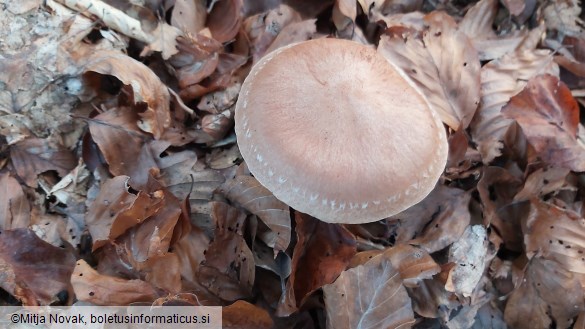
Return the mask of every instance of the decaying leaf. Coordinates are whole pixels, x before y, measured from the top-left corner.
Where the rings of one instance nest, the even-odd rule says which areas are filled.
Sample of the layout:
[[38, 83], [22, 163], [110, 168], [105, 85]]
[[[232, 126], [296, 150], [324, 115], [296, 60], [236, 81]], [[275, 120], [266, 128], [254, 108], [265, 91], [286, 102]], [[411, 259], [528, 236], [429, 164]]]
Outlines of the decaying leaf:
[[222, 309], [222, 327], [227, 329], [231, 328], [244, 329], [268, 329], [273, 328], [274, 324], [267, 311], [259, 307], [242, 300], [240, 300]]
[[128, 176], [119, 176], [107, 181], [103, 184], [99, 195], [94, 201], [88, 210], [85, 220], [94, 242], [93, 247], [93, 251], [102, 246], [108, 241], [113, 240], [124, 233], [130, 228], [142, 222], [147, 218], [154, 214], [164, 205], [162, 193], [156, 193], [151, 196], [141, 191], [135, 194], [129, 192], [128, 180]]
[[70, 248], [61, 248], [53, 246], [41, 240], [30, 229], [16, 229], [14, 230], [0, 230], [0, 287], [21, 301], [25, 305], [31, 306], [42, 305], [48, 305], [59, 300], [58, 295], [64, 291], [67, 295], [72, 291], [69, 280], [75, 264], [75, 255]]
[[72, 153], [60, 145], [52, 142], [47, 139], [32, 138], [28, 138], [11, 146], [10, 150], [12, 162], [18, 174], [25, 182], [29, 187], [37, 187], [37, 175], [47, 171], [53, 170], [63, 177], [76, 166], [76, 160]]
[[521, 127], [529, 143], [536, 151], [536, 156], [546, 163], [558, 167], [570, 169], [576, 171], [585, 171], [585, 147], [577, 134], [579, 123], [579, 105], [572, 96], [570, 90], [560, 81], [556, 77], [549, 75], [541, 75], [531, 79], [522, 92], [512, 98], [508, 104], [502, 109], [502, 113], [505, 118], [514, 119]]
[[[212, 211], [211, 215], [217, 224], [214, 237], [205, 251], [205, 259], [199, 268], [204, 274], [211, 273], [211, 268], [232, 280], [233, 283], [239, 285], [237, 290], [242, 292], [245, 295], [251, 293], [255, 278], [255, 270], [254, 257], [242, 235], [246, 215], [241, 211], [224, 203], [214, 202], [211, 204]], [[206, 287], [212, 291], [217, 292], [218, 297], [226, 300], [235, 300], [236, 296], [226, 293], [226, 288], [221, 286], [222, 280], [217, 283], [211, 282], [212, 286]], [[202, 282], [206, 286], [210, 283]]]
[[459, 31], [455, 22], [450, 16], [440, 12], [436, 12], [425, 16], [424, 21], [427, 28], [422, 31], [400, 27], [391, 27], [381, 39], [378, 51], [405, 72], [418, 86], [445, 123], [454, 130], [465, 129], [471, 121], [479, 102], [479, 74], [480, 65], [477, 52], [464, 33]]
[[356, 246], [354, 238], [347, 230], [338, 225], [326, 223], [300, 213], [295, 213], [296, 222], [297, 242], [294, 248], [292, 262], [292, 272], [286, 285], [286, 289], [277, 310], [277, 314], [281, 316], [289, 315], [297, 310], [311, 293], [326, 284], [332, 283], [347, 266], [356, 252]]
[[279, 251], [285, 251], [290, 243], [291, 233], [290, 214], [288, 206], [276, 198], [269, 190], [264, 187], [254, 178], [249, 176], [240, 175], [222, 185], [221, 189], [228, 199], [238, 204], [245, 209], [258, 216], [268, 227], [272, 233], [263, 236], [263, 241], [269, 246], [275, 248], [275, 255]]
[[8, 230], [20, 228], [27, 228], [30, 223], [30, 205], [26, 196], [21, 186], [16, 179], [6, 172], [5, 174], [0, 174], [0, 230]]
[[505, 308], [505, 319], [507, 324], [515, 328], [549, 328], [554, 320], [557, 328], [569, 328], [575, 317], [585, 308], [583, 300], [584, 296], [581, 286], [572, 273], [558, 267], [555, 262], [539, 258], [532, 258], [525, 272], [525, 276], [520, 286], [510, 295]]
[[487, 259], [487, 252], [488, 242], [486, 229], [480, 225], [474, 225], [467, 228], [461, 238], [450, 247], [449, 254], [449, 261], [456, 265], [450, 269], [445, 290], [461, 294], [466, 297], [470, 297], [484, 273]]
[[129, 280], [101, 274], [92, 268], [83, 260], [78, 260], [71, 276], [71, 282], [77, 299], [90, 302], [96, 305], [103, 305], [107, 306], [120, 305], [126, 305], [136, 302], [150, 302], [156, 299], [160, 293], [148, 283], [139, 279]]
[[363, 265], [344, 271], [334, 282], [323, 287], [327, 318], [327, 328], [343, 329], [358, 328], [397, 328], [414, 323], [414, 316], [410, 299], [401, 281], [399, 273], [392, 265], [390, 261], [382, 257], [376, 257]]
[[471, 124], [473, 141], [477, 143], [484, 163], [489, 163], [501, 154], [502, 141], [506, 132], [512, 121], [504, 117], [500, 112], [512, 96], [520, 92], [532, 77], [546, 73], [558, 76], [558, 66], [553, 62], [551, 53], [546, 50], [538, 50], [534, 51], [524, 51], [512, 53], [490, 62], [481, 68], [481, 104]]
[[137, 123], [140, 128], [144, 131], [153, 134], [156, 138], [160, 138], [165, 129], [170, 126], [170, 113], [169, 109], [170, 99], [170, 95], [167, 88], [155, 74], [145, 65], [121, 53], [111, 51], [95, 52], [87, 59], [87, 63], [82, 70], [85, 72], [95, 72], [104, 75], [111, 75], [116, 77], [126, 85], [130, 86], [133, 93], [133, 98], [135, 103], [146, 103], [147, 110], [139, 114], [140, 118]]

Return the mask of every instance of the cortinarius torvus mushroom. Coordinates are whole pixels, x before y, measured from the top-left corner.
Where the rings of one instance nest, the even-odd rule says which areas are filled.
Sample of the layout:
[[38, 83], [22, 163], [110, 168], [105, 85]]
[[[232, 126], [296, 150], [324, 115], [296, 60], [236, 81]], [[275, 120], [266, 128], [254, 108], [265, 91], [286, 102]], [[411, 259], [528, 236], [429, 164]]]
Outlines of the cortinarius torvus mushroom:
[[372, 48], [350, 41], [335, 39], [317, 39], [280, 48], [262, 58], [253, 68], [243, 84], [236, 107], [235, 129], [240, 150], [254, 176], [279, 199], [295, 209], [327, 222], [344, 223], [362, 223], [376, 221], [398, 213], [421, 201], [434, 187], [445, 167], [448, 150], [446, 134], [442, 122], [419, 91], [405, 75]]

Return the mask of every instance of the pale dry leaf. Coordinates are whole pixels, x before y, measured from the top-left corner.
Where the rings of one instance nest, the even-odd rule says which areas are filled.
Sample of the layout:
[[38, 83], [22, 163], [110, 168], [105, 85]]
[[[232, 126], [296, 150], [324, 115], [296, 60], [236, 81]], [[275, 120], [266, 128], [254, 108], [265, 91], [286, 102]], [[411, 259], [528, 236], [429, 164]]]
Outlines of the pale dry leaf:
[[176, 0], [175, 3], [171, 18], [171, 24], [186, 33], [193, 35], [195, 35], [201, 31], [205, 26], [205, 22], [207, 17], [206, 4], [205, 0]]
[[168, 59], [171, 56], [177, 53], [176, 44], [176, 38], [182, 34], [180, 30], [175, 27], [162, 22], [157, 25], [153, 30], [149, 31], [144, 30], [140, 21], [129, 16], [125, 13], [110, 5], [103, 1], [79, 0], [56, 0], [74, 10], [90, 17], [94, 15], [100, 19], [105, 25], [130, 37], [149, 44], [143, 51], [143, 55], [147, 54], [151, 51], [160, 51], [164, 59]]
[[446, 290], [460, 294], [466, 297], [469, 297], [481, 279], [486, 265], [488, 241], [486, 229], [480, 225], [474, 225], [467, 228], [461, 238], [450, 247], [449, 254], [449, 261], [456, 264], [449, 272], [447, 282], [445, 286]]
[[288, 247], [291, 237], [290, 211], [288, 206], [276, 198], [269, 190], [264, 187], [253, 177], [240, 175], [222, 185], [221, 189], [228, 199], [238, 204], [245, 209], [259, 217], [270, 229], [274, 233], [263, 240], [267, 245], [274, 248], [276, 253], [279, 251], [285, 251]]
[[529, 34], [527, 30], [513, 31], [507, 34], [501, 35], [497, 35], [492, 26], [496, 17], [498, 5], [498, 0], [481, 0], [469, 9], [459, 25], [460, 30], [468, 36], [478, 52], [480, 60], [490, 60], [502, 57], [504, 55], [512, 52], [518, 48]]
[[477, 144], [482, 157], [482, 161], [487, 164], [497, 157], [501, 155], [502, 143], [505, 134], [513, 120], [504, 118], [500, 112], [503, 107], [508, 103], [511, 97], [519, 93], [525, 86], [528, 80], [537, 75], [546, 74], [559, 75], [558, 66], [554, 63], [551, 52], [546, 50], [515, 52], [504, 56], [485, 65], [481, 69], [481, 104], [471, 124], [471, 133], [473, 141]]
[[547, 6], [544, 7], [543, 12], [544, 19], [548, 28], [556, 30], [563, 35], [566, 35], [576, 37], [583, 37], [585, 24], [580, 16], [582, 9], [581, 0], [557, 0], [549, 2]]
[[310, 39], [316, 32], [316, 19], [310, 19], [299, 22], [295, 22], [291, 23], [283, 28], [271, 44], [266, 51], [267, 54], [281, 47], [294, 43], [305, 41]]
[[142, 102], [146, 103], [148, 107], [145, 112], [139, 114], [141, 118], [137, 123], [142, 130], [153, 134], [156, 138], [160, 138], [166, 128], [170, 127], [170, 95], [167, 88], [153, 71], [145, 65], [122, 53], [111, 51], [99, 51], [86, 58], [87, 62], [83, 68], [84, 73], [90, 71], [105, 75], [110, 75], [114, 76], [124, 83], [132, 88], [134, 101], [138, 103]]
[[413, 80], [427, 98], [435, 111], [437, 111], [443, 122], [454, 130], [465, 129], [471, 121], [478, 105], [480, 96], [479, 92], [480, 84], [479, 75], [480, 65], [477, 52], [463, 32], [459, 31], [455, 22], [450, 16], [441, 12], [435, 12], [428, 15], [423, 18], [427, 28], [421, 32], [402, 27], [390, 28], [381, 39], [378, 50], [381, 54], [398, 67]]
[[332, 15], [332, 19], [335, 26], [339, 35], [344, 38], [351, 37], [353, 34], [353, 30], [357, 13], [357, 4], [355, 0], [336, 0], [333, 8]]
[[411, 305], [411, 301], [402, 283], [398, 272], [387, 259], [376, 257], [365, 264], [345, 271], [338, 277], [336, 281], [323, 287], [327, 320], [327, 328], [335, 329], [397, 328], [414, 324], [414, 315]]

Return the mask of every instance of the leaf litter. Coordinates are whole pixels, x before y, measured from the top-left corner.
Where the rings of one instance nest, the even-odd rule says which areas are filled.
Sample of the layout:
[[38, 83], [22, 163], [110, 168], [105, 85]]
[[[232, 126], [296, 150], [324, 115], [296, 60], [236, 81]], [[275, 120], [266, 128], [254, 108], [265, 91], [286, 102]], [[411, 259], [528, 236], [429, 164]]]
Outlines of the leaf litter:
[[[61, 0], [31, 0], [22, 2], [0, 1], [0, 141], [0, 305], [69, 305], [80, 302], [101, 305], [127, 305], [138, 302], [156, 304], [174, 303], [223, 306], [223, 321], [227, 328], [550, 328], [581, 328], [585, 322], [585, 240], [584, 173], [585, 39], [581, 1], [480, 0], [471, 2], [414, 0], [394, 1], [316, 1], [182, 0], [144, 3]], [[269, 52], [289, 44], [324, 37], [344, 38], [370, 45], [405, 71], [438, 112], [449, 134], [450, 155], [446, 171], [432, 193], [418, 204], [390, 218], [373, 223], [357, 225], [328, 224], [298, 212], [278, 200], [247, 171], [233, 133], [234, 108], [242, 83], [253, 65]]]

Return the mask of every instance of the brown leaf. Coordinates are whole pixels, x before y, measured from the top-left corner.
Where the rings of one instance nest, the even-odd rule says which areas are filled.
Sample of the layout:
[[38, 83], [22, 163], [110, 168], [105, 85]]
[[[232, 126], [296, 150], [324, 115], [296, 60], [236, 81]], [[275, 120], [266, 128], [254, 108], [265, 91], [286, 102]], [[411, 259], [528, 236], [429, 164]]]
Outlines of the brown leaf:
[[47, 171], [54, 170], [62, 177], [64, 176], [77, 165], [77, 161], [73, 154], [62, 146], [51, 142], [47, 139], [32, 138], [28, 138], [11, 146], [10, 151], [11, 160], [15, 168], [17, 173], [25, 182], [28, 186], [37, 188], [37, 175]]
[[531, 206], [526, 222], [523, 227], [524, 239], [527, 256], [530, 258], [536, 256], [555, 261], [563, 268], [569, 271], [578, 273], [585, 274], [585, 219], [581, 217], [573, 212], [545, 203], [541, 201], [533, 200]]
[[[230, 278], [235, 282], [239, 282], [242, 291], [251, 292], [255, 277], [255, 271], [254, 256], [242, 236], [245, 222], [246, 216], [243, 212], [224, 203], [216, 202], [211, 202], [212, 211], [211, 216], [217, 224], [215, 235], [207, 248], [205, 260], [202, 265], [206, 267], [211, 267]], [[218, 295], [221, 299], [232, 300], [221, 294]], [[218, 285], [218, 290], [224, 288]], [[203, 281], [202, 284], [207, 285]]]
[[303, 305], [306, 298], [314, 291], [326, 284], [332, 283], [347, 266], [356, 252], [356, 245], [354, 237], [340, 225], [326, 223], [297, 212], [295, 216], [296, 223], [297, 243], [294, 248], [292, 262], [292, 272], [286, 285], [286, 290], [276, 312], [281, 316], [287, 316], [294, 312]]
[[148, 137], [138, 129], [136, 122], [139, 116], [130, 109], [122, 107], [113, 109], [100, 114], [88, 122], [92, 138], [98, 146], [108, 165], [110, 172], [115, 176], [125, 175], [131, 177], [130, 184], [137, 189], [142, 189], [148, 180], [149, 172], [152, 169], [158, 169], [152, 153], [147, 143]]
[[469, 224], [471, 219], [471, 215], [469, 211], [469, 202], [471, 197], [471, 193], [461, 190], [438, 185], [434, 196], [438, 197], [435, 202], [439, 202], [438, 212], [433, 213], [432, 220], [421, 233], [419, 237], [409, 242], [410, 244], [417, 245], [430, 253], [438, 251], [446, 247], [459, 239]]
[[214, 39], [221, 43], [224, 43], [232, 40], [237, 35], [243, 20], [242, 13], [243, 15], [243, 0], [232, 0], [228, 1], [220, 1], [215, 3], [207, 19], [207, 25]]
[[522, 183], [518, 178], [513, 176], [508, 170], [498, 167], [484, 167], [482, 177], [478, 183], [477, 187], [483, 207], [483, 214], [484, 222], [488, 224], [497, 219], [497, 213], [500, 209], [509, 204], [512, 203], [514, 197], [521, 187]]
[[539, 50], [535, 51], [522, 51], [509, 54], [488, 63], [481, 68], [481, 104], [471, 124], [472, 140], [478, 144], [478, 149], [482, 155], [483, 163], [489, 163], [501, 154], [502, 141], [506, 132], [513, 121], [504, 117], [501, 113], [501, 109], [511, 98], [522, 90], [528, 80], [537, 75], [547, 73], [559, 76], [558, 67], [552, 60], [551, 53], [547, 50]]
[[435, 278], [431, 280], [423, 280], [419, 286], [415, 288], [409, 289], [409, 294], [412, 299], [412, 306], [415, 312], [423, 317], [434, 318], [448, 319], [451, 311], [452, 310], [461, 306], [461, 304], [454, 295], [454, 294], [445, 290], [444, 283]]
[[264, 13], [259, 14], [246, 18], [242, 27], [246, 34], [250, 44], [250, 54], [253, 58], [253, 62], [256, 63], [262, 56], [266, 54], [266, 51], [283, 28], [292, 23], [299, 22], [302, 20], [300, 14], [289, 6], [281, 4], [276, 8]]
[[126, 305], [136, 302], [151, 302], [159, 296], [158, 292], [148, 283], [139, 279], [129, 280], [101, 274], [94, 270], [83, 260], [78, 260], [74, 270], [71, 276], [71, 283], [75, 292], [75, 295], [78, 300], [90, 302], [96, 305], [112, 306], [117, 305]]
[[70, 292], [71, 288], [69, 281], [75, 262], [75, 256], [72, 250], [53, 246], [39, 239], [30, 229], [0, 230], [0, 287], [19, 300], [25, 305], [33, 306], [38, 305], [48, 305], [60, 299], [56, 296], [63, 291]]
[[111, 241], [122, 235], [130, 228], [140, 223], [157, 212], [164, 204], [164, 200], [161, 195], [157, 194], [151, 196], [141, 191], [135, 194], [129, 192], [128, 180], [128, 176], [119, 176], [106, 181], [101, 187], [100, 193], [89, 208], [85, 221], [93, 240], [93, 251], [104, 245], [107, 241]]
[[283, 28], [270, 45], [266, 51], [267, 54], [279, 48], [287, 45], [304, 41], [311, 39], [316, 33], [316, 19], [310, 19], [299, 22], [295, 22], [291, 23]]
[[[128, 230], [121, 239], [128, 249], [132, 251], [132, 257], [139, 262], [144, 262], [154, 257], [158, 257], [166, 255], [169, 249], [175, 227], [182, 213], [180, 201], [175, 198], [167, 189], [159, 185], [157, 181], [151, 181], [148, 190], [152, 193], [148, 196], [154, 200], [149, 204], [143, 206], [144, 212], [150, 211], [152, 207], [157, 205], [156, 201], [160, 200], [161, 207], [151, 216], [147, 218], [139, 225], [134, 226]], [[138, 196], [145, 192], [141, 191]]]
[[392, 216], [391, 223], [395, 221], [398, 225], [396, 239], [396, 243], [409, 243], [412, 239], [416, 238], [412, 243], [420, 246], [429, 252], [435, 252], [447, 246], [459, 238], [469, 223], [470, 217], [468, 207], [470, 194], [462, 190], [454, 188], [450, 188], [439, 184], [424, 200], [399, 214]]
[[572, 321], [585, 307], [583, 300], [584, 296], [580, 285], [572, 273], [558, 267], [555, 262], [539, 258], [533, 258], [528, 265], [522, 283], [509, 297], [505, 310], [505, 319], [508, 326], [521, 329], [526, 328], [549, 328], [554, 318], [557, 328], [569, 328]]
[[9, 230], [19, 228], [27, 228], [30, 223], [30, 204], [21, 186], [16, 179], [12, 177], [9, 173], [0, 174], [0, 230]]
[[409, 245], [401, 244], [388, 249], [378, 256], [379, 257], [389, 260], [394, 268], [398, 271], [405, 287], [417, 287], [423, 279], [430, 279], [434, 275], [440, 272], [440, 267], [425, 250]]
[[541, 75], [530, 80], [524, 90], [512, 98], [508, 104], [502, 109], [502, 115], [506, 118], [515, 120], [521, 127], [528, 141], [543, 161], [554, 166], [566, 168], [575, 171], [585, 171], [585, 149], [582, 145], [582, 141], [578, 139], [577, 132], [579, 121], [579, 107], [567, 86], [552, 75]]
[[273, 328], [274, 324], [270, 316], [266, 310], [242, 300], [239, 300], [234, 303], [226, 307], [222, 307], [222, 328], [245, 329], [268, 329]]
[[365, 264], [345, 271], [334, 282], [323, 287], [327, 319], [327, 328], [343, 329], [356, 328], [397, 328], [414, 324], [414, 315], [411, 305], [411, 301], [401, 281], [398, 271], [394, 268], [389, 260], [382, 257], [376, 257]]
[[205, 254], [210, 242], [209, 237], [198, 227], [192, 226], [191, 230], [188, 235], [185, 236], [173, 245], [173, 252], [178, 256], [181, 275], [184, 278], [190, 281], [195, 281], [196, 273], [200, 264], [205, 260]]
[[270, 229], [272, 233], [262, 237], [263, 241], [269, 246], [275, 249], [275, 255], [279, 251], [285, 251], [288, 247], [291, 237], [291, 228], [289, 207], [275, 197], [269, 190], [264, 187], [254, 178], [250, 176], [239, 175], [223, 184], [221, 188], [222, 193], [231, 201], [236, 203], [245, 209], [258, 216]]
[[471, 121], [479, 103], [480, 93], [479, 73], [480, 67], [479, 59], [476, 51], [465, 34], [459, 31], [455, 22], [450, 16], [441, 12], [435, 12], [425, 16], [425, 24], [429, 27], [421, 32], [401, 27], [391, 27], [381, 39], [378, 51], [390, 61], [403, 70], [416, 84], [428, 99], [434, 110], [438, 112], [443, 122], [456, 131], [461, 127], [465, 129]]
[[569, 173], [569, 169], [552, 167], [550, 168], [541, 168], [532, 173], [526, 178], [522, 190], [514, 197], [514, 201], [525, 201], [537, 196], [541, 197], [547, 194], [565, 189], [570, 189], [566, 185], [566, 180]]
[[126, 55], [111, 51], [99, 51], [92, 54], [87, 60], [88, 64], [84, 66], [84, 72], [96, 72], [103, 75], [111, 75], [116, 77], [126, 85], [130, 86], [133, 93], [134, 102], [139, 103], [143, 102], [147, 104], [147, 110], [139, 114], [142, 120], [138, 120], [138, 126], [144, 131], [153, 134], [157, 139], [160, 138], [165, 129], [170, 126], [170, 112], [169, 108], [170, 100], [170, 95], [166, 87], [157, 76], [148, 67]]

